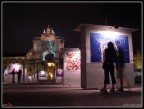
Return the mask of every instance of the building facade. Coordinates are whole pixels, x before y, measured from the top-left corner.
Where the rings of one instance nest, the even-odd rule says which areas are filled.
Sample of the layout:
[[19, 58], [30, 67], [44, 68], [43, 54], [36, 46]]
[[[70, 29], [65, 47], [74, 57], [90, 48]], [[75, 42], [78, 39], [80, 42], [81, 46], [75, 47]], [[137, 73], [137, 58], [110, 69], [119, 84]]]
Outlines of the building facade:
[[[10, 74], [13, 68], [17, 67], [16, 70], [15, 75], [16, 77], [18, 69], [22, 69], [22, 78], [21, 82], [57, 82], [62, 83], [62, 81], [58, 80], [57, 80], [60, 76], [60, 74], [57, 78], [57, 73], [61, 71], [62, 74], [63, 70], [63, 63], [62, 50], [64, 47], [64, 39], [58, 36], [55, 36], [55, 33], [53, 29], [48, 26], [48, 27], [43, 30], [43, 32], [40, 37], [35, 37], [33, 41], [33, 46], [28, 52], [26, 55], [26, 57], [5, 57], [3, 58], [4, 66], [3, 65], [4, 71], [4, 82], [10, 82], [12, 78]], [[62, 80], [62, 77], [61, 78]]]

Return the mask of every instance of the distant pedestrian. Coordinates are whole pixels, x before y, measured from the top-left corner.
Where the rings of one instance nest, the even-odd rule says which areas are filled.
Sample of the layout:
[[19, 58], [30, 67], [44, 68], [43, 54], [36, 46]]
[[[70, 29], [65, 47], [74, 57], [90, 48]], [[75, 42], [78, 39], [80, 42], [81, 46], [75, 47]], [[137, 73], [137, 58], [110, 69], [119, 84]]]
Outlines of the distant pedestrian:
[[21, 81], [21, 77], [22, 71], [20, 68], [18, 71], [18, 83], [22, 82]]
[[116, 41], [117, 49], [117, 60], [116, 64], [117, 76], [118, 80], [119, 78], [120, 84], [120, 88], [115, 91], [124, 91], [123, 86], [123, 75], [124, 61], [124, 51], [122, 47], [120, 46], [120, 42], [118, 41]]
[[15, 73], [15, 68], [14, 68], [11, 73], [12, 75], [12, 83], [15, 83], [15, 75], [16, 71]]
[[109, 42], [108, 45], [108, 49], [107, 47], [104, 51], [104, 61], [103, 65], [104, 73], [104, 84], [103, 89], [100, 90], [100, 92], [107, 92], [107, 87], [106, 89], [107, 84], [110, 84], [109, 76], [109, 72], [110, 73], [112, 81], [112, 86], [110, 90], [110, 92], [115, 92], [114, 86], [116, 83], [115, 77], [114, 74], [114, 62], [116, 62], [116, 49], [115, 51], [114, 46], [112, 42]]

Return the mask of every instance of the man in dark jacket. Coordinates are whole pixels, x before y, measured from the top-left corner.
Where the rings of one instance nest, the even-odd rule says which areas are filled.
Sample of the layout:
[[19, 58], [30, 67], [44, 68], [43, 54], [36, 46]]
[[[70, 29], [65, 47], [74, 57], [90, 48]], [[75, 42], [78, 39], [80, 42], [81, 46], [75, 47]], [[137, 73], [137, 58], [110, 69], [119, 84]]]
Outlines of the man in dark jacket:
[[16, 71], [15, 73], [15, 68], [14, 68], [11, 73], [12, 75], [12, 83], [15, 83], [15, 75]]
[[22, 71], [23, 70], [19, 69], [18, 74], [18, 83], [22, 82], [21, 81], [21, 77]]
[[120, 46], [120, 42], [118, 41], [116, 42], [117, 46], [117, 52], [118, 50], [117, 55], [117, 60], [116, 65], [117, 73], [117, 77], [120, 81], [120, 88], [116, 91], [124, 91], [123, 88], [123, 75], [124, 61], [124, 51], [122, 47]]

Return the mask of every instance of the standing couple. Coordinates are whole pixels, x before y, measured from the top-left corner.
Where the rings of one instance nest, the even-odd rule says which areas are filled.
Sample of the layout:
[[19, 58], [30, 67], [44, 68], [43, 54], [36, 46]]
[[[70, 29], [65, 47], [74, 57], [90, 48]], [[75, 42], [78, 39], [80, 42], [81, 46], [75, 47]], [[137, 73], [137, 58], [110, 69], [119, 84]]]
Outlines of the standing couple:
[[18, 83], [20, 83], [21, 79], [22, 70], [20, 69], [19, 68], [18, 72], [15, 71], [15, 68], [14, 68], [11, 73], [12, 75], [12, 83], [15, 83], [15, 74], [17, 73]]
[[110, 90], [110, 92], [115, 92], [115, 90], [114, 86], [116, 83], [115, 77], [114, 74], [114, 64], [116, 61], [116, 66], [118, 77], [118, 78], [120, 81], [120, 88], [116, 91], [124, 91], [123, 89], [123, 85], [122, 70], [124, 66], [123, 50], [120, 46], [119, 43], [120, 45], [119, 41], [116, 42], [117, 46], [117, 51], [115, 48], [112, 42], [109, 42], [108, 44], [108, 48], [105, 49], [104, 54], [104, 59], [103, 66], [102, 66], [104, 70], [104, 85], [102, 89], [101, 88], [100, 92], [107, 92], [107, 84], [110, 84], [109, 76], [109, 72], [112, 80], [112, 86]]

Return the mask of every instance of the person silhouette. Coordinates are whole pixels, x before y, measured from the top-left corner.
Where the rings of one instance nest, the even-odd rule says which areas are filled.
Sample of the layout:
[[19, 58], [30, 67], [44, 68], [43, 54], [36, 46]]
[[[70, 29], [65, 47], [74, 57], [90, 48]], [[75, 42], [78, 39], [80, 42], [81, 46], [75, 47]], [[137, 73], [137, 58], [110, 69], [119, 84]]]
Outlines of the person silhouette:
[[104, 61], [103, 65], [104, 73], [104, 85], [102, 89], [101, 88], [100, 92], [107, 92], [107, 87], [106, 89], [107, 84], [110, 84], [109, 76], [109, 72], [111, 77], [112, 82], [112, 86], [110, 90], [110, 92], [115, 92], [114, 86], [116, 83], [116, 82], [114, 74], [114, 62], [116, 62], [116, 51], [112, 42], [108, 42], [108, 49], [107, 47], [104, 51]]
[[14, 68], [11, 73], [12, 75], [12, 83], [15, 83], [15, 75], [16, 71], [15, 73], [15, 68]]
[[18, 83], [22, 82], [21, 81], [21, 77], [22, 71], [20, 68], [18, 71]]
[[119, 78], [120, 84], [120, 88], [115, 91], [124, 91], [123, 88], [123, 75], [124, 61], [124, 51], [122, 47], [120, 46], [120, 42], [118, 41], [116, 41], [117, 49], [117, 60], [116, 64], [117, 76], [118, 80]]

